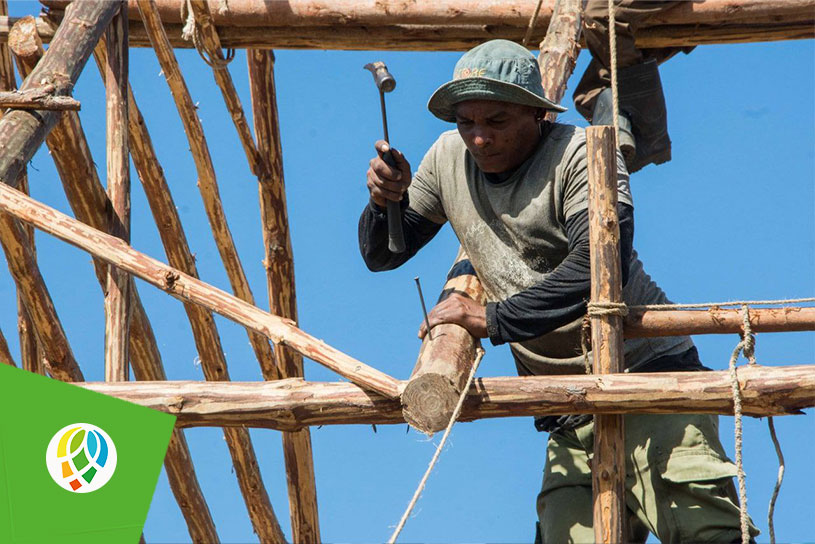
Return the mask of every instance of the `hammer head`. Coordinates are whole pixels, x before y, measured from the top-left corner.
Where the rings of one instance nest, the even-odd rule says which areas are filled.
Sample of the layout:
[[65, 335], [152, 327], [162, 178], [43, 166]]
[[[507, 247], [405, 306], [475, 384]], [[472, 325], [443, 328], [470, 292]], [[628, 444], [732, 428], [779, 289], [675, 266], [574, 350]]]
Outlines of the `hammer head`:
[[395, 78], [390, 74], [385, 64], [378, 60], [377, 62], [369, 63], [364, 66], [364, 69], [371, 71], [377, 88], [383, 93], [390, 92], [395, 88], [396, 84]]

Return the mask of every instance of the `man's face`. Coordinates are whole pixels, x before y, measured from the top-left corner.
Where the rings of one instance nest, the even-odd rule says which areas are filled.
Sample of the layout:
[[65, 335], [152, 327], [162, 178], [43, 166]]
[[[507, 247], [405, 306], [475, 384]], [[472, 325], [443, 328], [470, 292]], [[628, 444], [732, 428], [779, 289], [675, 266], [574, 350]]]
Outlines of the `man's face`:
[[467, 100], [456, 105], [456, 120], [458, 131], [479, 168], [486, 173], [499, 173], [511, 171], [522, 163], [530, 156], [537, 145], [540, 137], [539, 126], [536, 117], [539, 110], [532, 107], [503, 102], [486, 100]]

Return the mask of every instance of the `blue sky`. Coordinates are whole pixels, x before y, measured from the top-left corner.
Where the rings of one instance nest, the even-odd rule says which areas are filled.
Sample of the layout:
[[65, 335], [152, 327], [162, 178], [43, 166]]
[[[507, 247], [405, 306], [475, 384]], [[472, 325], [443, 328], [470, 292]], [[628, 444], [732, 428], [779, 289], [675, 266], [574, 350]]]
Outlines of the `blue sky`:
[[[674, 159], [668, 164], [648, 167], [631, 177], [636, 213], [635, 245], [649, 273], [676, 303], [815, 296], [815, 53], [812, 40], [776, 43], [701, 47], [662, 66]], [[382, 136], [378, 97], [364, 63], [383, 59], [397, 80], [396, 90], [387, 96], [391, 141], [415, 166], [440, 132], [452, 127], [429, 115], [424, 105], [434, 88], [448, 80], [459, 53], [278, 51], [276, 73], [301, 328], [332, 345], [400, 379], [408, 377], [420, 347], [415, 335], [422, 315], [412, 278], [420, 275], [428, 301], [435, 300], [458, 244], [447, 226], [418, 256], [395, 272], [369, 273], [358, 254], [355, 224], [368, 196], [363, 179], [374, 141]], [[458, 424], [403, 536], [403, 542], [527, 542], [533, 539], [534, 505], [544, 460], [545, 435], [535, 432], [529, 417]], [[326, 542], [376, 542], [386, 540], [410, 498], [440, 436], [430, 439], [402, 426], [336, 426], [312, 429], [322, 536]], [[203, 121], [232, 232], [259, 306], [267, 307], [256, 185], [208, 66], [192, 51], [176, 52]], [[229, 289], [196, 186], [196, 173], [180, 121], [152, 50], [132, 49], [131, 79], [204, 281]], [[36, 239], [40, 265], [75, 353], [89, 381], [103, 380], [104, 330], [103, 300], [87, 254], [39, 232]], [[811, 409], [805, 416], [775, 418], [787, 462], [787, 475], [775, 516], [778, 542], [814, 541], [811, 492], [815, 478], [810, 445], [815, 425]], [[252, 542], [254, 538], [220, 429], [187, 430], [196, 472], [223, 542]], [[170, 379], [203, 379], [188, 323], [180, 302], [137, 280]], [[768, 541], [766, 509], [778, 467], [764, 420], [746, 418], [744, 451], [750, 511]], [[290, 536], [284, 466], [278, 431], [251, 431], [269, 496], [286, 532]], [[74, 94], [82, 103], [81, 119], [104, 179], [104, 91], [92, 62], [81, 77]], [[814, 364], [815, 333], [758, 334], [757, 357], [762, 365]], [[144, 531], [148, 542], [182, 542], [190, 538], [162, 471]], [[233, 381], [262, 378], [243, 329], [216, 317]], [[34, 158], [29, 172], [33, 196], [63, 211], [71, 213], [49, 155], [42, 149]], [[133, 244], [138, 250], [167, 261], [145, 199], [133, 170]], [[7, 274], [0, 276], [0, 326], [17, 358], [15, 289]], [[724, 370], [737, 336], [696, 336], [704, 364]], [[479, 376], [513, 375], [515, 369], [507, 347], [488, 347]], [[245, 106], [250, 106], [245, 55], [240, 50], [230, 68]], [[310, 360], [306, 363], [307, 380], [334, 381], [339, 377]], [[733, 417], [721, 417], [721, 437], [727, 451], [733, 456]], [[586, 125], [572, 106], [568, 90], [562, 122]], [[36, 4], [11, 2], [12, 15], [37, 12]], [[589, 58], [583, 54], [575, 72], [578, 78]]]

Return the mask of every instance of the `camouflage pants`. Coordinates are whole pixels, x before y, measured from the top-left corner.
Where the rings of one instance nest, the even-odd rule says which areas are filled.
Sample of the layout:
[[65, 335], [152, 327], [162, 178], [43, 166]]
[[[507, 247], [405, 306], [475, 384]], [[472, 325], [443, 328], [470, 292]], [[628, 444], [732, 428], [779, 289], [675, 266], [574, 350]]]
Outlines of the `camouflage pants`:
[[[630, 542], [645, 542], [650, 531], [664, 543], [741, 542], [738, 499], [733, 480], [737, 468], [727, 458], [718, 437], [718, 420], [716, 416], [690, 414], [666, 415], [647, 415], [625, 416], [626, 460], [626, 503], [629, 516], [628, 522]], [[537, 501], [541, 541], [546, 544], [593, 542], [591, 462], [594, 437], [593, 422], [571, 431], [550, 434], [542, 489]], [[756, 535], [759, 531], [751, 524], [751, 534]]]

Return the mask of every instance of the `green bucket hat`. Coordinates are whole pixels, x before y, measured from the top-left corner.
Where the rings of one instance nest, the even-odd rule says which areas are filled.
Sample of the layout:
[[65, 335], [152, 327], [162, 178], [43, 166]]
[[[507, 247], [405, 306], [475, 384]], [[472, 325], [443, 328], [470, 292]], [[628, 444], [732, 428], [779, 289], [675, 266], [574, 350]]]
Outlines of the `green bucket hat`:
[[542, 86], [540, 69], [534, 55], [524, 47], [512, 41], [499, 39], [486, 42], [472, 49], [463, 55], [454, 68], [453, 80], [439, 87], [433, 94], [428, 103], [428, 109], [437, 117], [445, 121], [455, 122], [454, 105], [466, 100], [493, 100], [537, 107], [560, 112], [567, 111], [561, 106], [556, 104], [545, 97]]

